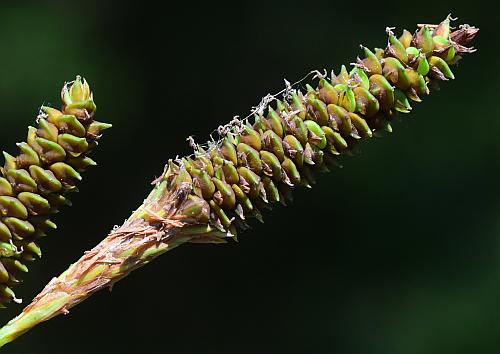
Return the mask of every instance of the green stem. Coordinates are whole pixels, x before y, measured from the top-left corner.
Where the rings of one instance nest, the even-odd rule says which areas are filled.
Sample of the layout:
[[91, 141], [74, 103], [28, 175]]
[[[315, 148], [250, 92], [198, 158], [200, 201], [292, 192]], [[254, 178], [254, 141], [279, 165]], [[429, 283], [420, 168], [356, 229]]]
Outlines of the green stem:
[[163, 183], [159, 183], [140, 208], [120, 227], [112, 231], [106, 238], [90, 251], [86, 252], [81, 258], [58, 277], [51, 280], [37, 297], [24, 309], [20, 315], [13, 319], [0, 329], [0, 347], [14, 340], [35, 326], [60, 314], [67, 314], [69, 309], [83, 301], [94, 293], [106, 287], [110, 287], [136, 269], [145, 265], [158, 256], [182, 244], [191, 240], [191, 236], [185, 235], [182, 231], [183, 224], [173, 218], [169, 219], [160, 215], [154, 210], [162, 210], [177, 197], [174, 193], [164, 193]]

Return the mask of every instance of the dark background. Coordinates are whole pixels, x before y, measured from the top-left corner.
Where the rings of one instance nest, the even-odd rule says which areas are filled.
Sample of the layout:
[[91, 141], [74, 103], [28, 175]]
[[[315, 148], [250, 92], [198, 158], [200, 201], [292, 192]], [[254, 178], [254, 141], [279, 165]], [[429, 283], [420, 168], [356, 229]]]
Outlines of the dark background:
[[[98, 118], [114, 124], [93, 156], [100, 164], [87, 172], [73, 206], [57, 217], [59, 229], [42, 241], [43, 260], [35, 262], [16, 293], [28, 303], [48, 281], [100, 241], [115, 224], [120, 224], [147, 194], [167, 159], [190, 151], [185, 139], [189, 134], [204, 142], [212, 129], [238, 115], [244, 115], [267, 93], [281, 90], [284, 77], [293, 82], [312, 69], [336, 69], [355, 60], [360, 42], [370, 47], [386, 45], [385, 26], [413, 29], [418, 22], [437, 23], [451, 11], [463, 21], [482, 28], [476, 46], [481, 49], [455, 69], [457, 79], [426, 99], [396, 125], [394, 134], [363, 143], [362, 155], [345, 159], [345, 168], [319, 177], [316, 188], [297, 191], [294, 204], [267, 214], [265, 225], [257, 224], [240, 237], [240, 244], [184, 246], [154, 261], [116, 285], [112, 293], [103, 290], [71, 311], [34, 329], [4, 349], [4, 353], [245, 353], [462, 354], [500, 352], [500, 179], [498, 25], [497, 11], [479, 2], [447, 4], [403, 1], [390, 3], [321, 1], [240, 3], [227, 4], [180, 2], [162, 7], [154, 2], [48, 1], [0, 5], [0, 53], [1, 147], [13, 154], [43, 102], [59, 105], [58, 93], [62, 84], [81, 73], [90, 81], [98, 108]], [[5, 323], [22, 309], [14, 304], [0, 314]]]

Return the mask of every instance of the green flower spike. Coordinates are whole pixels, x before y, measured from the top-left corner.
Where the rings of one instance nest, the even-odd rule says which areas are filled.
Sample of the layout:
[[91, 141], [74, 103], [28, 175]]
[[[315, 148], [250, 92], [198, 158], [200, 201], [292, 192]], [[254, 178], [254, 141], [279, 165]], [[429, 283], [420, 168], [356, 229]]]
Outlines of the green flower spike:
[[[358, 141], [380, 135], [381, 131], [392, 131], [392, 123], [397, 114], [411, 112], [410, 101], [418, 102], [429, 93], [429, 86], [453, 78], [450, 67], [465, 54], [474, 51], [466, 46], [475, 36], [479, 29], [465, 25], [451, 32], [448, 18], [438, 26], [424, 25], [413, 36], [406, 30], [399, 39], [389, 30], [388, 48], [372, 51], [363, 47], [365, 58], [359, 58], [352, 72], [343, 67], [338, 75], [321, 76], [317, 82], [306, 85], [306, 92], [288, 87], [282, 101], [273, 98], [266, 100], [253, 111], [253, 122], [235, 120], [217, 130], [221, 137], [219, 142], [212, 141], [203, 148], [191, 142], [195, 149], [193, 156], [169, 161], [161, 177], [156, 180], [154, 189], [142, 204], [123, 225], [113, 230], [102, 242], [86, 253], [57, 278], [53, 279], [23, 312], [0, 330], [0, 346], [6, 344], [36, 325], [68, 310], [102, 288], [111, 286], [134, 270], [148, 263], [156, 257], [184, 243], [223, 243], [236, 238], [237, 232], [248, 228], [247, 221], [252, 217], [262, 221], [261, 209], [269, 209], [271, 204], [288, 202], [295, 187], [313, 185], [315, 172], [328, 170], [328, 166], [337, 166], [337, 155], [354, 151]], [[20, 183], [30, 189], [31, 184], [19, 175]], [[8, 204], [17, 213], [24, 213], [23, 208]], [[58, 157], [58, 153], [52, 153], [51, 159]]]
[[19, 154], [14, 157], [4, 151], [5, 163], [0, 170], [0, 307], [4, 307], [6, 303], [12, 300], [19, 302], [11, 288], [19, 282], [21, 273], [29, 271], [24, 263], [42, 256], [37, 240], [46, 235], [46, 230], [57, 228], [49, 218], [63, 206], [71, 204], [67, 197], [69, 193], [76, 191], [76, 181], [81, 180], [80, 172], [96, 163], [86, 155], [95, 147], [102, 131], [112, 126], [93, 119], [96, 108], [89, 85], [78, 76], [75, 81], [64, 85], [61, 94], [63, 105], [61, 111], [50, 107], [42, 106], [36, 121], [38, 127], [29, 127], [27, 141], [18, 143]]

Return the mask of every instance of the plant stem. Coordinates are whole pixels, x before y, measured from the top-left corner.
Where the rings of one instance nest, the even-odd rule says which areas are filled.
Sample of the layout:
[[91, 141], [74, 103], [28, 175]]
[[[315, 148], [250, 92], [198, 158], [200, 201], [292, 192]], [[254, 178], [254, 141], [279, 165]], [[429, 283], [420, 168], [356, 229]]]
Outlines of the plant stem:
[[175, 191], [170, 190], [166, 191], [163, 187], [163, 183], [159, 183], [141, 207], [121, 226], [111, 231], [107, 237], [90, 251], [85, 252], [83, 256], [58, 277], [51, 280], [42, 291], [21, 313], [0, 329], [0, 347], [14, 340], [35, 326], [60, 314], [67, 314], [69, 309], [83, 301], [94, 293], [106, 287], [110, 287], [136, 269], [145, 265], [158, 256], [190, 240], [192, 237], [182, 233], [183, 223], [177, 220], [172, 215], [170, 219], [159, 215], [159, 209], [163, 210], [170, 209], [179, 197]]

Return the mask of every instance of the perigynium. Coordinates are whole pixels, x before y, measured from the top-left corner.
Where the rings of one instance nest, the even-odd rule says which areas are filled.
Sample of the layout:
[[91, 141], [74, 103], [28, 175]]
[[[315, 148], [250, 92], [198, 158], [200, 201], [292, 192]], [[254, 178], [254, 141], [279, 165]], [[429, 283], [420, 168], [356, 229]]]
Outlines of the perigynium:
[[49, 219], [62, 207], [71, 203], [67, 195], [77, 191], [76, 182], [82, 179], [80, 173], [89, 166], [97, 165], [88, 155], [97, 144], [102, 132], [112, 125], [93, 120], [96, 108], [90, 88], [86, 80], [78, 77], [73, 81], [64, 85], [61, 92], [63, 105], [61, 110], [43, 105], [36, 120], [36, 127], [29, 127], [26, 142], [18, 143], [19, 152], [16, 157], [4, 152], [5, 161], [4, 166], [0, 168], [0, 308], [12, 300], [19, 302], [11, 288], [20, 282], [20, 274], [29, 270], [24, 263], [41, 257], [41, 251], [38, 245], [38, 240], [46, 235], [47, 230], [56, 229], [56, 224]]
[[358, 59], [350, 71], [344, 65], [338, 74], [315, 73], [315, 80], [306, 86], [304, 91], [288, 85], [282, 97], [267, 97], [252, 113], [251, 119], [236, 120], [218, 129], [219, 137], [202, 146], [192, 143], [195, 152], [190, 156], [169, 161], [151, 193], [123, 225], [115, 229], [99, 244], [85, 254], [57, 278], [53, 279], [23, 312], [0, 330], [0, 345], [6, 344], [36, 325], [68, 310], [102, 288], [111, 286], [134, 270], [146, 264], [159, 255], [184, 243], [223, 243], [236, 238], [237, 232], [248, 228], [247, 220], [252, 217], [262, 220], [262, 210], [278, 202], [285, 205], [295, 187], [312, 185], [316, 171], [327, 171], [329, 166], [335, 166], [339, 155], [352, 152], [360, 140], [373, 138], [384, 131], [391, 132], [395, 115], [409, 113], [412, 108], [410, 102], [420, 102], [439, 82], [455, 79], [450, 67], [455, 64], [465, 55], [475, 50], [467, 46], [479, 29], [463, 24], [453, 31], [449, 17], [438, 25], [421, 25], [413, 34], [405, 30], [399, 38], [388, 28], [388, 41], [385, 49], [371, 50], [362, 46], [363, 57]]

